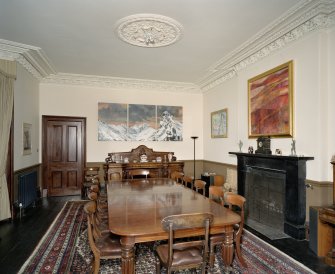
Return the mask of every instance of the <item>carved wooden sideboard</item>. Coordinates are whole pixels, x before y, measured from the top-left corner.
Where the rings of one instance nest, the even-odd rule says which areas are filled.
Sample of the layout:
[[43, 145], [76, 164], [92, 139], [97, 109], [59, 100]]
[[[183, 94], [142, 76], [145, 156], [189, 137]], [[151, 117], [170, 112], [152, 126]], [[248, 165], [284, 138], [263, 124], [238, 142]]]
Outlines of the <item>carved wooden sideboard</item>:
[[141, 145], [134, 149], [129, 152], [120, 152], [108, 153], [108, 156], [105, 160], [104, 168], [105, 176], [105, 181], [109, 180], [111, 174], [115, 172], [119, 172], [123, 178], [129, 178], [129, 171], [139, 169], [145, 169], [150, 171], [149, 177], [159, 178], [169, 178], [174, 170], [175, 171], [183, 172], [184, 165], [184, 161], [177, 161], [175, 156], [173, 152], [169, 152], [153, 151], [153, 149], [148, 148], [144, 145]]

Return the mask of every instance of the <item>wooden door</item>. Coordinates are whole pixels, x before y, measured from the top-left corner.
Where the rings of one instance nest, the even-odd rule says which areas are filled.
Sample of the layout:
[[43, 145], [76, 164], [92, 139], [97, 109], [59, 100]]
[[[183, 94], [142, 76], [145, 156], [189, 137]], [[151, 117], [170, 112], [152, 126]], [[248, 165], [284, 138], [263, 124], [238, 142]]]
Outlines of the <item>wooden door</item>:
[[86, 118], [78, 117], [46, 116], [42, 116], [42, 136], [43, 180], [43, 187], [48, 189], [48, 196], [53, 196], [76, 195], [81, 193], [86, 156], [86, 140], [85, 136], [86, 126]]

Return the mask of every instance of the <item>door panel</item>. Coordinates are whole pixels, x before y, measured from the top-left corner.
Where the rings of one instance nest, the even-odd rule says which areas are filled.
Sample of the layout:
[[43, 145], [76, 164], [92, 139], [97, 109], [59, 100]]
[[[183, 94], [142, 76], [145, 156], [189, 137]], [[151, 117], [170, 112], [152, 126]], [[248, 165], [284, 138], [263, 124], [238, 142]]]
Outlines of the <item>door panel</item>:
[[85, 140], [86, 118], [50, 116], [43, 116], [43, 168], [44, 188], [48, 188], [48, 196], [76, 195], [82, 193], [81, 192], [86, 155], [85, 157]]

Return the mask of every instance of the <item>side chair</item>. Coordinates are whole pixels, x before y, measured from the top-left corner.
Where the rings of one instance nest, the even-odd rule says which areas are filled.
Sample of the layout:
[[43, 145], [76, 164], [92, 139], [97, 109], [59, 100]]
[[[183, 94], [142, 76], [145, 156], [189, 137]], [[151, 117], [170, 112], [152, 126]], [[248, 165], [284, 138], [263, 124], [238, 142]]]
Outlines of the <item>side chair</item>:
[[194, 180], [192, 176], [186, 176], [186, 174], [183, 178], [183, 183], [185, 187], [189, 187], [188, 186], [190, 183], [190, 188], [193, 189], [193, 182]]
[[171, 173], [171, 179], [175, 180], [178, 183], [182, 184], [184, 175], [184, 173], [177, 171], [175, 171]]
[[224, 205], [223, 199], [224, 197], [224, 192], [221, 186], [215, 186], [213, 185], [209, 187], [209, 198], [214, 201], [222, 205]]
[[199, 193], [200, 189], [202, 191], [202, 195], [204, 195], [205, 197], [206, 192], [205, 194], [206, 190], [205, 191], [206, 182], [202, 180], [195, 180], [194, 183], [195, 191]]
[[[161, 265], [167, 268], [167, 273], [169, 274], [173, 271], [201, 267], [202, 271], [201, 273], [204, 274], [206, 270], [208, 251], [209, 227], [213, 220], [213, 214], [209, 213], [195, 213], [191, 214], [169, 215], [162, 220], [162, 226], [165, 231], [168, 232], [168, 243], [159, 245], [156, 250], [157, 255], [156, 266], [156, 274], [160, 273], [161, 269]], [[185, 229], [204, 229], [204, 236], [202, 237], [187, 238], [187, 241], [175, 241], [175, 232]]]
[[224, 176], [220, 175], [214, 175], [213, 181], [213, 185], [216, 186], [223, 186], [225, 182]]
[[84, 170], [84, 180], [82, 186], [82, 198], [87, 198], [87, 196], [89, 189], [91, 186], [96, 184], [98, 185], [100, 184], [99, 179], [99, 172], [100, 168], [98, 167], [86, 167]]
[[92, 263], [92, 270], [94, 274], [98, 274], [100, 266], [100, 259], [110, 259], [121, 258], [121, 246], [119, 238], [113, 238], [108, 235], [103, 236], [99, 237], [94, 233], [95, 228], [95, 224], [93, 216], [95, 212], [94, 202], [89, 202], [84, 205], [84, 210], [87, 214], [88, 236], [89, 244], [94, 256]]
[[[230, 192], [225, 192], [224, 195], [224, 203], [228, 205], [229, 209], [232, 210], [236, 208], [238, 209], [237, 213], [241, 214], [241, 223], [234, 225], [234, 237], [235, 251], [238, 258], [242, 265], [242, 266], [246, 267], [247, 266], [242, 256], [240, 247], [241, 237], [243, 231], [244, 223], [244, 208], [246, 200], [243, 196]], [[214, 266], [215, 254], [215, 246], [223, 243], [224, 239], [224, 234], [218, 234], [210, 236], [210, 248], [209, 263], [212, 270]]]

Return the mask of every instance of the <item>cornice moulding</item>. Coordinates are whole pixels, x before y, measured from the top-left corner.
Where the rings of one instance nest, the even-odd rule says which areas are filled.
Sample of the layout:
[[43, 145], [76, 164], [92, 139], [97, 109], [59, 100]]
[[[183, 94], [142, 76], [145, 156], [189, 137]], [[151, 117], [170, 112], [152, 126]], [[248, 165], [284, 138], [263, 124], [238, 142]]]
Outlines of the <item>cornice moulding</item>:
[[45, 78], [40, 82], [44, 83], [63, 84], [73, 85], [92, 86], [108, 88], [127, 90], [139, 90], [167, 92], [174, 92], [197, 93], [202, 93], [200, 89], [197, 85], [191, 83], [163, 81], [147, 80], [127, 78], [109, 77], [98, 76], [84, 75], [73, 74], [57, 73], [59, 74], [49, 76]]
[[15, 60], [19, 63], [29, 72], [36, 78], [39, 80], [51, 74], [57, 73], [53, 66], [44, 53], [40, 48], [28, 45], [18, 43], [2, 39], [0, 39], [0, 56], [7, 59]]
[[239, 71], [260, 60], [281, 48], [309, 33], [322, 29], [326, 29], [335, 26], [335, 0], [302, 0], [298, 4], [239, 47], [210, 67], [205, 75], [195, 83], [174, 82], [124, 78], [71, 74], [57, 73], [52, 64], [44, 53], [40, 48], [0, 39], [0, 58], [11, 60], [15, 60], [19, 63], [29, 72], [42, 83], [48, 83], [81, 85], [114, 88], [116, 89], [137, 90], [144, 90], [174, 92], [204, 93], [224, 82], [236, 76]]
[[237, 75], [238, 71], [262, 59], [277, 50], [298, 39], [307, 34], [316, 30], [328, 28], [335, 25], [335, 0], [315, 1], [310, 0], [301, 2], [290, 10], [283, 16], [268, 26], [238, 48], [209, 68], [208, 73], [197, 83], [204, 92], [205, 92], [226, 81]]

